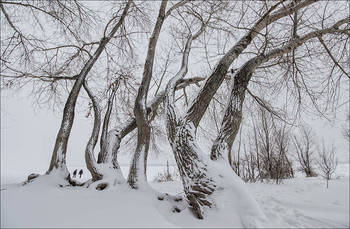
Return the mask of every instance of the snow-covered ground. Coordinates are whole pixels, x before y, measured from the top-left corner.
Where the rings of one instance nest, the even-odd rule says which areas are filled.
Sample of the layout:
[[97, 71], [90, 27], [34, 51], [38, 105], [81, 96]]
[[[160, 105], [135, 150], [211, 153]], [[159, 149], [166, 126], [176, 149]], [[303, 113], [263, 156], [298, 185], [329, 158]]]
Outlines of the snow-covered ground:
[[[230, 212], [220, 212], [214, 216], [199, 221], [187, 207], [187, 203], [162, 200], [158, 200], [157, 196], [164, 192], [174, 195], [183, 195], [180, 181], [156, 183], [152, 181], [159, 171], [163, 170], [165, 166], [150, 166], [148, 170], [151, 189], [143, 192], [131, 190], [126, 186], [120, 186], [102, 191], [78, 187], [67, 187], [61, 188], [51, 185], [51, 181], [45, 179], [22, 186], [10, 183], [23, 181], [28, 174], [24, 171], [15, 170], [2, 171], [1, 178], [1, 228], [20, 227], [24, 228], [35, 227], [93, 227], [97, 228], [104, 227], [181, 227], [235, 227], [230, 218]], [[272, 183], [247, 183], [248, 186], [268, 218], [272, 227], [332, 228], [336, 227], [349, 228], [349, 164], [339, 164], [337, 172], [338, 179], [331, 180], [327, 190], [325, 181], [321, 177], [305, 178], [299, 175], [297, 178], [285, 180], [279, 185]], [[80, 180], [90, 179], [85, 168], [85, 173]], [[175, 206], [181, 209], [180, 213], [174, 212]], [[127, 174], [127, 168], [123, 166], [124, 174]], [[74, 167], [69, 168], [72, 172]]]

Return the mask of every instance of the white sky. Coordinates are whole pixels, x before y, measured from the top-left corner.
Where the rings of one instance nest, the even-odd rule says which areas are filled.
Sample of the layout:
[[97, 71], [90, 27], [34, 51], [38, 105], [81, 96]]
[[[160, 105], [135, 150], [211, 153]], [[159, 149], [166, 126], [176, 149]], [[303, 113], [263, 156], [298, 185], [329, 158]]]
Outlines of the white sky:
[[[51, 111], [42, 110], [35, 112], [30, 99], [23, 98], [23, 92], [19, 95], [13, 95], [3, 90], [1, 93], [1, 171], [11, 170], [20, 168], [30, 172], [44, 173], [48, 168], [61, 119], [61, 113], [55, 114]], [[91, 131], [91, 120], [84, 117], [84, 113], [77, 113], [68, 147], [67, 158], [67, 162], [68, 166], [81, 167], [85, 167], [84, 155], [85, 147]], [[339, 119], [340, 122], [333, 127], [320, 120], [309, 121], [309, 125], [313, 127], [316, 134], [320, 137], [324, 137], [328, 143], [334, 141], [337, 148], [337, 157], [342, 162], [349, 162], [349, 151], [348, 144], [342, 134], [341, 122], [344, 124], [343, 120]], [[166, 157], [171, 159], [172, 155], [161, 155], [159, 160], [150, 154], [150, 163], [164, 162]], [[120, 164], [126, 164], [130, 160], [128, 156], [120, 156]]]
[[[34, 172], [44, 173], [48, 169], [55, 140], [61, 120], [61, 113], [55, 114], [51, 111], [42, 110], [35, 112], [32, 106], [32, 100], [25, 97], [26, 93], [24, 92], [17, 95], [10, 94], [9, 91], [3, 90], [1, 93], [1, 171], [8, 169], [25, 168]], [[67, 156], [67, 162], [68, 166], [85, 166], [84, 154], [86, 143], [89, 138], [91, 130], [91, 120], [84, 117], [85, 113], [77, 113], [69, 142]], [[349, 162], [349, 144], [342, 134], [342, 127], [346, 125], [345, 114], [339, 114], [339, 120], [336, 120], [335, 126], [331, 126], [323, 120], [310, 120], [309, 124], [314, 130], [319, 137], [323, 137], [329, 143], [334, 142], [337, 149], [337, 155], [340, 161]], [[120, 163], [128, 163], [130, 158], [120, 156]], [[156, 161], [150, 154], [150, 161]], [[173, 158], [171, 156], [162, 156], [167, 157]]]
[[[46, 110], [34, 110], [31, 99], [23, 97], [24, 93], [17, 95], [11, 94], [7, 91], [3, 90], [1, 93], [1, 171], [8, 170], [13, 170], [19, 168], [34, 172], [45, 173], [49, 166], [56, 138], [60, 125], [62, 113], [56, 113]], [[90, 136], [92, 128], [92, 119], [85, 118], [85, 112], [77, 112], [70, 138], [67, 153], [67, 165], [75, 167], [85, 167], [85, 162], [84, 155], [86, 144]], [[149, 163], [164, 163], [167, 158], [171, 161], [173, 161], [172, 155], [158, 155], [157, 157], [150, 153], [149, 159]], [[130, 155], [118, 155], [120, 164], [128, 164], [130, 160]], [[94, 152], [98, 153], [98, 144]]]

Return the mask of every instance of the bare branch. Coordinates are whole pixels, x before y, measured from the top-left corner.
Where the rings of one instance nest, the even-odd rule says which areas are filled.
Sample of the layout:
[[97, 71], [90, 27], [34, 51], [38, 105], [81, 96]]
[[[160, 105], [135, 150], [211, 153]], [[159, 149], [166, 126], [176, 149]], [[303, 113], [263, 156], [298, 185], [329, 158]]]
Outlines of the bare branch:
[[327, 53], [331, 58], [334, 63], [349, 79], [350, 77], [350, 73], [348, 73], [340, 66], [338, 62], [334, 57], [331, 52], [328, 48], [321, 36], [318, 36], [318, 38], [320, 42], [323, 46], [325, 49]]

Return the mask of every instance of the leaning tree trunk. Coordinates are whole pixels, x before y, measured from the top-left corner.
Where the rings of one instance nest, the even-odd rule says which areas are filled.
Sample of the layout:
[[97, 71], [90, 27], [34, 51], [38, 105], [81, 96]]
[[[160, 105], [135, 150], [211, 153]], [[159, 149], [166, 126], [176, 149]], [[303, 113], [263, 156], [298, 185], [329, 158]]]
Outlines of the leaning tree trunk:
[[230, 66], [233, 62], [248, 46], [257, 35], [260, 31], [273, 22], [278, 20], [295, 12], [302, 8], [307, 6], [315, 2], [314, 0], [306, 0], [296, 5], [293, 4], [288, 7], [279, 10], [275, 13], [271, 14], [271, 12], [277, 8], [283, 1], [278, 2], [267, 11], [252, 27], [219, 61], [216, 66], [205, 81], [194, 100], [190, 106], [187, 111], [186, 118], [195, 125], [196, 129], [197, 128], [202, 118], [214, 95], [224, 80]]
[[[203, 218], [206, 211], [210, 208], [220, 208], [231, 209], [235, 222], [241, 222], [243, 227], [253, 227], [261, 225], [266, 225], [267, 221], [265, 216], [248, 190], [241, 179], [233, 172], [227, 162], [221, 163], [223, 160], [215, 161], [209, 160], [204, 154], [198, 146], [195, 140], [196, 129], [207, 108], [213, 96], [222, 82], [230, 65], [238, 56], [251, 42], [258, 32], [272, 22], [292, 13], [294, 11], [312, 3], [312, 1], [304, 1], [297, 5], [278, 11], [274, 14], [270, 15], [271, 11], [275, 9], [281, 2], [278, 3], [269, 10], [236, 45], [232, 47], [228, 53], [221, 59], [203, 85], [200, 90], [197, 96], [187, 111], [184, 117], [178, 119], [173, 97], [174, 89], [174, 83], [168, 88], [166, 100], [166, 113], [168, 137], [175, 156], [184, 187], [186, 196], [197, 214], [199, 218]], [[232, 101], [232, 104], [238, 105], [242, 102], [244, 98], [240, 101]], [[244, 96], [244, 90], [239, 89], [238, 94]], [[243, 85], [248, 82], [239, 82]], [[238, 131], [239, 124], [235, 127]], [[222, 143], [228, 144], [227, 140]], [[236, 206], [238, 202], [240, 207]], [[226, 197], [227, 201], [223, 201]]]
[[207, 169], [207, 164], [203, 162], [203, 158], [199, 158], [198, 154], [194, 148], [198, 148], [193, 144], [195, 140], [189, 136], [193, 135], [195, 127], [185, 123], [181, 123], [177, 116], [174, 96], [177, 83], [185, 76], [188, 70], [188, 60], [193, 38], [191, 34], [187, 41], [183, 55], [182, 64], [180, 69], [176, 75], [168, 82], [166, 89], [165, 106], [166, 112], [165, 110], [167, 125], [167, 136], [174, 153], [175, 158], [179, 171], [187, 199], [197, 214], [198, 218], [203, 219], [203, 216], [199, 205], [203, 205], [211, 207], [211, 202], [206, 199], [207, 195], [211, 195], [216, 188], [210, 184], [210, 177], [205, 176]]
[[[174, 153], [175, 159], [177, 163], [187, 199], [200, 220], [204, 218], [205, 211], [211, 208], [222, 208], [228, 204], [225, 198], [237, 203], [239, 199], [244, 199], [246, 202], [242, 207], [250, 206], [251, 215], [244, 211], [241, 215], [235, 208], [235, 204], [229, 204], [231, 206], [224, 209], [232, 212], [232, 220], [239, 226], [255, 226], [260, 222], [267, 222], [263, 214], [257, 210], [258, 208], [253, 198], [246, 198], [247, 189], [234, 187], [235, 185], [244, 186], [239, 178], [230, 170], [210, 160], [201, 150], [196, 143], [195, 138], [195, 125], [184, 118], [178, 119], [176, 108], [174, 101], [174, 94], [176, 85], [187, 72], [188, 59], [192, 38], [190, 37], [187, 42], [183, 57], [182, 66], [178, 73], [170, 80], [166, 88], [166, 94], [165, 103], [167, 127], [167, 133], [169, 141]], [[253, 214], [256, 219], [251, 219]], [[238, 225], [242, 218], [242, 224]], [[221, 195], [223, 198], [216, 198]], [[235, 194], [232, 197], [232, 191]]]
[[272, 50], [266, 54], [262, 54], [253, 58], [248, 61], [237, 71], [232, 80], [233, 84], [231, 90], [227, 107], [226, 107], [223, 119], [219, 133], [213, 145], [211, 152], [211, 159], [216, 160], [220, 158], [226, 158], [231, 148], [239, 129], [242, 118], [242, 108], [248, 84], [256, 68], [262, 64], [274, 58], [281, 56], [294, 50], [303, 44], [308, 40], [313, 38], [322, 36], [324, 34], [337, 32], [339, 26], [350, 21], [349, 17], [336, 23], [331, 27], [324, 29], [311, 32], [299, 38], [295, 38], [280, 48]]
[[98, 47], [94, 54], [90, 58], [86, 63], [77, 78], [70, 93], [64, 108], [62, 122], [57, 137], [48, 172], [49, 174], [54, 168], [58, 169], [59, 168], [64, 171], [68, 175], [68, 170], [66, 164], [66, 154], [68, 141], [71, 131], [74, 119], [75, 113], [75, 107], [78, 95], [87, 75], [101, 54], [105, 47], [109, 42], [123, 23], [128, 11], [132, 1], [129, 0], [126, 5], [120, 18], [117, 24], [113, 28], [107, 37], [102, 38]]
[[219, 133], [213, 144], [210, 157], [212, 160], [216, 160], [222, 158], [229, 162], [228, 157], [230, 154], [233, 143], [239, 130], [240, 125], [242, 120], [242, 110], [243, 102], [245, 98], [245, 92], [249, 81], [252, 75], [255, 65], [253, 63], [244, 65], [232, 79], [233, 84], [229, 101], [226, 107], [221, 126]]
[[[242, 180], [235, 174], [227, 163], [221, 163], [210, 160], [201, 150], [195, 140], [195, 127], [193, 123], [180, 121], [172, 118], [177, 116], [171, 105], [167, 105], [167, 128], [169, 132], [168, 136], [177, 163], [187, 199], [197, 215], [199, 219], [203, 219], [207, 211], [214, 209], [219, 209], [231, 212], [232, 216], [231, 220], [238, 227], [246, 227], [267, 226], [266, 216], [262, 213], [254, 199], [249, 193], [249, 191]], [[212, 211], [213, 214], [220, 211]]]
[[[167, 88], [166, 103], [167, 135], [176, 160], [186, 196], [190, 204], [193, 208], [199, 219], [203, 219], [207, 210], [214, 209], [222, 209], [232, 212], [232, 220], [239, 227], [245, 227], [266, 226], [267, 221], [265, 217], [254, 200], [250, 195], [242, 180], [233, 172], [229, 165], [215, 162], [209, 159], [201, 150], [195, 140], [195, 125], [184, 118], [178, 120], [176, 108], [174, 102], [174, 91], [170, 88], [174, 88], [175, 82], [172, 87]], [[185, 73], [185, 69], [179, 71], [178, 76]], [[234, 206], [238, 203], [240, 207]]]

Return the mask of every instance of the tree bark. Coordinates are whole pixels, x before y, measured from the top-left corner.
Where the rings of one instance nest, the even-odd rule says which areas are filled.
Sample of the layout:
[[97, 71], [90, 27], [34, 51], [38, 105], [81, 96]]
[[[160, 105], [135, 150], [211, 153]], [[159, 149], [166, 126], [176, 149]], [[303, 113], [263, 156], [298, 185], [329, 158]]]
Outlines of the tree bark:
[[[265, 55], [260, 55], [248, 61], [235, 75], [229, 100], [224, 119], [222, 127], [217, 139], [213, 146], [212, 158], [216, 161], [208, 161], [195, 140], [196, 125], [200, 122], [195, 120], [200, 116], [193, 116], [194, 119], [188, 116], [193, 106], [189, 110], [184, 118], [178, 118], [175, 108], [173, 90], [175, 83], [170, 81], [170, 86], [166, 90], [166, 113], [168, 138], [174, 153], [177, 162], [184, 187], [185, 193], [189, 201], [199, 218], [203, 218], [203, 210], [220, 204], [220, 200], [213, 193], [231, 189], [233, 186], [236, 189], [230, 194], [239, 196], [245, 190], [245, 186], [236, 186], [239, 182], [233, 172], [231, 176], [225, 178], [225, 168], [219, 168], [226, 165], [221, 163], [216, 159], [223, 158], [235, 138], [241, 122], [242, 105], [245, 97], [245, 91], [252, 75], [257, 66], [271, 59], [287, 53], [301, 45], [307, 40], [329, 32], [336, 32], [337, 26], [331, 28], [317, 31], [308, 34], [298, 39], [294, 39], [282, 48], [271, 51]], [[245, 219], [242, 218], [242, 223], [245, 225], [251, 221], [253, 226], [266, 223], [266, 218], [255, 201], [247, 196], [243, 196], [241, 200], [247, 204], [247, 209], [240, 209], [239, 216], [247, 215]], [[250, 208], [254, 214], [244, 212]], [[179, 76], [178, 74], [172, 81], [176, 81]], [[255, 213], [258, 216], [254, 221], [253, 217]], [[347, 20], [341, 20], [343, 24]], [[340, 21], [334, 25], [339, 25]], [[200, 95], [194, 103], [201, 97]]]
[[251, 59], [244, 64], [236, 73], [233, 79], [233, 83], [231, 90], [227, 107], [226, 107], [223, 119], [219, 133], [213, 145], [211, 152], [211, 159], [216, 160], [220, 158], [227, 158], [240, 126], [242, 118], [242, 108], [245, 97], [245, 92], [252, 75], [258, 66], [274, 58], [281, 56], [294, 50], [310, 39], [320, 36], [324, 34], [337, 32], [339, 26], [350, 21], [349, 17], [339, 21], [331, 27], [324, 29], [311, 32], [299, 38], [295, 38], [280, 48], [269, 51], [266, 55], [262, 54]]
[[107, 153], [108, 135], [108, 130], [110, 119], [111, 114], [113, 106], [113, 102], [115, 97], [116, 91], [119, 85], [119, 79], [113, 84], [115, 85], [110, 85], [113, 87], [107, 103], [107, 108], [103, 123], [103, 124], [100, 141], [100, 152], [98, 155], [98, 163], [106, 162], [107, 161], [106, 159], [108, 155]]
[[[121, 173], [120, 167], [117, 159], [118, 153], [122, 139], [131, 132], [137, 128], [136, 120], [135, 117], [131, 117], [120, 125], [116, 126], [107, 133], [105, 151], [100, 151], [97, 163], [99, 164], [103, 164], [105, 163], [111, 165], [115, 169], [113, 173], [121, 174], [116, 177], [123, 177]], [[165, 90], [163, 90], [147, 104], [147, 115], [151, 114], [153, 111], [157, 110], [159, 105], [164, 101], [165, 97]], [[180, 80], [176, 89], [177, 90], [181, 89], [193, 83], [197, 82], [197, 79], [189, 81]], [[203, 80], [202, 78], [199, 80]]]
[[283, 1], [279, 2], [270, 8], [238, 42], [222, 57], [213, 70], [210, 75], [205, 81], [190, 107], [187, 111], [186, 119], [190, 122], [192, 122], [197, 129], [199, 123], [203, 116], [211, 100], [223, 81], [229, 68], [232, 63], [243, 51], [252, 41], [260, 31], [273, 22], [278, 20], [295, 12], [300, 9], [309, 5], [315, 2], [315, 0], [305, 0], [296, 5], [293, 4], [288, 7], [271, 14], [272, 11], [278, 7]]
[[101, 120], [101, 112], [95, 96], [92, 93], [92, 92], [87, 85], [85, 81], [83, 85], [88, 95], [91, 100], [93, 105], [94, 115], [94, 124], [92, 133], [90, 138], [87, 144], [85, 152], [85, 160], [87, 167], [87, 168], [90, 172], [92, 176], [92, 181], [96, 181], [102, 179], [102, 173], [98, 170], [98, 166], [94, 155], [94, 149], [97, 143], [98, 138], [100, 130]]
[[149, 125], [146, 107], [147, 96], [150, 82], [152, 75], [155, 52], [159, 35], [165, 18], [166, 9], [167, 1], [163, 0], [160, 7], [156, 23], [151, 37], [148, 46], [148, 50], [145, 62], [143, 75], [142, 79], [135, 102], [134, 113], [136, 119], [137, 129], [137, 143], [135, 152], [133, 156], [130, 168], [128, 179], [128, 183], [131, 187], [136, 189], [139, 188], [142, 182], [147, 182], [146, 170], [147, 166], [147, 159], [149, 147], [150, 135], [150, 127]]
[[[105, 155], [106, 149], [108, 129], [110, 119], [111, 111], [112, 113], [113, 101], [116, 93], [116, 89], [118, 88], [114, 88], [112, 91], [110, 96], [108, 100], [108, 104], [104, 120], [102, 130], [100, 141], [100, 147], [102, 154], [100, 155]], [[103, 160], [103, 158], [100, 159]], [[99, 164], [101, 162], [100, 160]]]
[[87, 75], [101, 54], [105, 47], [123, 23], [128, 11], [132, 1], [130, 0], [127, 3], [119, 20], [107, 37], [102, 38], [100, 42], [99, 46], [95, 52], [86, 63], [81, 71], [78, 76], [72, 88], [68, 98], [65, 105], [63, 112], [63, 116], [60, 128], [57, 136], [56, 141], [49, 168], [48, 173], [52, 171], [54, 168], [58, 168], [67, 169], [66, 164], [66, 153], [67, 149], [68, 141], [71, 131], [73, 124], [75, 113], [75, 107], [78, 95]]
[[174, 96], [177, 83], [184, 77], [188, 69], [188, 59], [192, 42], [192, 36], [190, 36], [187, 41], [183, 56], [181, 68], [175, 76], [169, 81], [165, 90], [166, 91], [165, 100], [165, 108], [167, 132], [168, 139], [173, 150], [183, 185], [185, 193], [191, 205], [197, 214], [198, 218], [203, 219], [203, 216], [200, 210], [200, 204], [211, 207], [211, 203], [206, 200], [207, 195], [212, 193], [215, 190], [213, 186], [207, 185], [209, 182], [203, 174], [205, 174], [206, 164], [203, 164], [192, 144], [194, 140], [189, 137], [194, 134], [190, 132], [195, 128], [193, 126], [187, 125], [180, 122], [176, 109]]

